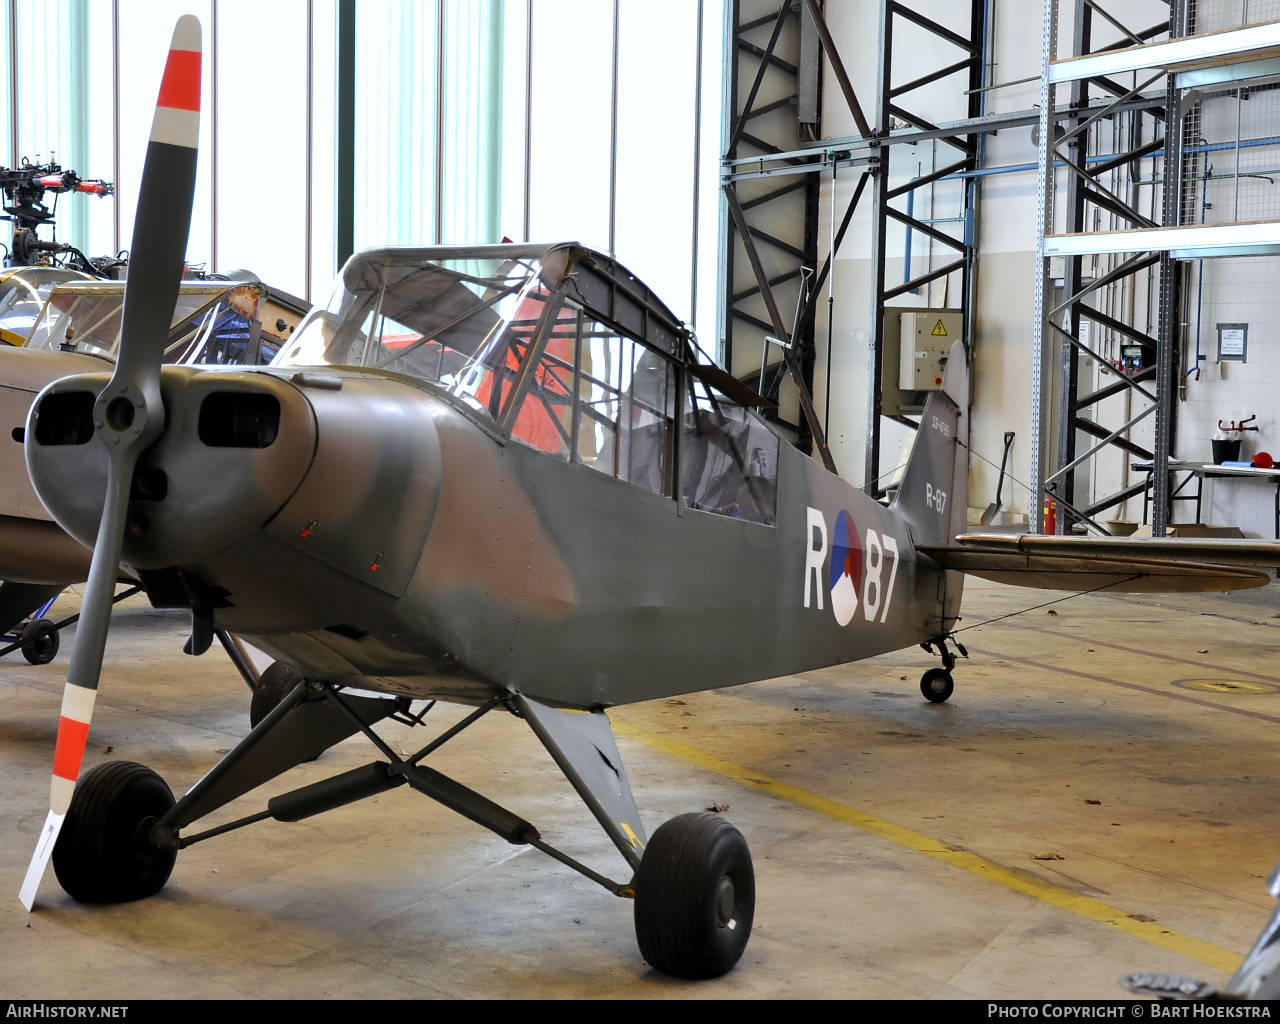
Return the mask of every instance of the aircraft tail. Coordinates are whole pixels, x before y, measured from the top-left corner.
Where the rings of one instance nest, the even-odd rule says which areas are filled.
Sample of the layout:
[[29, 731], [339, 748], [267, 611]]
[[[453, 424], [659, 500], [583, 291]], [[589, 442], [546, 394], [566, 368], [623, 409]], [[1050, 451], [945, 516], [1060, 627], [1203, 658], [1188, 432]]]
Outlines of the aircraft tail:
[[915, 545], [949, 545], [967, 526], [968, 456], [968, 373], [965, 349], [962, 342], [955, 342], [948, 358], [941, 390], [931, 394], [925, 405], [917, 436], [893, 506], [911, 525]]

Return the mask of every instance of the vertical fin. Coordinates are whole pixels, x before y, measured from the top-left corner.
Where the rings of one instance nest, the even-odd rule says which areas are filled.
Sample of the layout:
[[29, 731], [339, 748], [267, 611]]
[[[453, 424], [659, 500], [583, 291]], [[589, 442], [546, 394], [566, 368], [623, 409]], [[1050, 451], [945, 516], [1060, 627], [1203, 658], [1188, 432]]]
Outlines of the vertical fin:
[[968, 470], [968, 376], [965, 348], [961, 341], [953, 345], [946, 367], [942, 389], [931, 394], [925, 406], [917, 436], [893, 506], [911, 523], [914, 543], [927, 545], [948, 544], [965, 529], [967, 512]]

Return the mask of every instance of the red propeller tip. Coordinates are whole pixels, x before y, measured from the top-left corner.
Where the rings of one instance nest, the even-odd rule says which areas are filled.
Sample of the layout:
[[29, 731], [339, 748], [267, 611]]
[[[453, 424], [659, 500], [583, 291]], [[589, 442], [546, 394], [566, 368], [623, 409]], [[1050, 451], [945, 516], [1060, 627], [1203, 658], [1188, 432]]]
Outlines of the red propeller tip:
[[69, 683], [65, 687], [55, 751], [51, 797], [53, 810], [58, 813], [66, 812], [81, 766], [96, 697], [96, 690]]
[[200, 111], [201, 52], [197, 50], [170, 49], [168, 56], [157, 102], [157, 106], [185, 110]]

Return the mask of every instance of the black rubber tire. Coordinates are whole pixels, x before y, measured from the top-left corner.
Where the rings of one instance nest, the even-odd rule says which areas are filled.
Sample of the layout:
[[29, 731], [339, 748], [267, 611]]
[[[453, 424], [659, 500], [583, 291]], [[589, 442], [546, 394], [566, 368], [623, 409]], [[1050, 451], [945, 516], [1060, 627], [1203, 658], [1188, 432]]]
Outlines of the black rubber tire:
[[176, 851], [156, 848], [145, 841], [149, 828], [175, 804], [173, 794], [162, 778], [149, 768], [133, 762], [117, 761], [99, 765], [83, 775], [77, 785], [51, 859], [60, 885], [72, 898], [83, 903], [120, 903], [147, 897], [159, 891], [170, 877], [176, 858]]
[[258, 685], [252, 695], [250, 709], [250, 722], [252, 727], [256, 727], [303, 680], [302, 676], [294, 670], [279, 662], [273, 662], [260, 676]]
[[948, 700], [954, 690], [954, 682], [951, 675], [945, 668], [932, 668], [924, 673], [921, 679], [920, 688], [923, 696], [932, 703], [942, 703]]
[[635, 878], [635, 930], [641, 954], [653, 968], [671, 976], [694, 979], [717, 978], [732, 969], [744, 951], [751, 932], [755, 900], [754, 872], [748, 845], [739, 831], [722, 817], [708, 813], [689, 813], [670, 819], [656, 830], [646, 849]]
[[47, 664], [53, 661], [60, 649], [60, 633], [53, 628], [53, 622], [47, 619], [38, 619], [30, 622], [23, 628], [20, 639], [25, 643], [33, 638], [34, 642], [28, 643], [21, 649], [24, 657], [30, 664], [37, 665]]

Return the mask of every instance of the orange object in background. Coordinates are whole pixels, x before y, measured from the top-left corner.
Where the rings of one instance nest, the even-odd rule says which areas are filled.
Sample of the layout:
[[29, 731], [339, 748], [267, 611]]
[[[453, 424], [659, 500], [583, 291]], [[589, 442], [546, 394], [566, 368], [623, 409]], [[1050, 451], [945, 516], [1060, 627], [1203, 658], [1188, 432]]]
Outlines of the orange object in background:
[[1270, 469], [1274, 466], [1274, 462], [1273, 458], [1269, 453], [1260, 451], [1253, 457], [1253, 463], [1256, 468]]
[[1056, 500], [1050, 497], [1046, 496], [1044, 500], [1043, 517], [1043, 532], [1046, 536], [1056, 534]]

